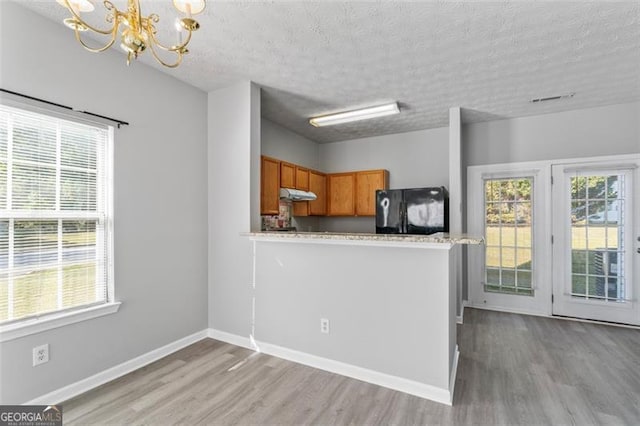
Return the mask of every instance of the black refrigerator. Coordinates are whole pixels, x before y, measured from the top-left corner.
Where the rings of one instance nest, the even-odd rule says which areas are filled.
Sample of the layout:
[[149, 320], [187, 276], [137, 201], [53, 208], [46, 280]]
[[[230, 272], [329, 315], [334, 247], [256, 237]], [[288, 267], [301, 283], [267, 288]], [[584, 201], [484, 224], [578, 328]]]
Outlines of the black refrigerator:
[[449, 231], [449, 219], [448, 192], [445, 187], [430, 187], [426, 188], [418, 188], [376, 191], [376, 233], [381, 234], [429, 234]]

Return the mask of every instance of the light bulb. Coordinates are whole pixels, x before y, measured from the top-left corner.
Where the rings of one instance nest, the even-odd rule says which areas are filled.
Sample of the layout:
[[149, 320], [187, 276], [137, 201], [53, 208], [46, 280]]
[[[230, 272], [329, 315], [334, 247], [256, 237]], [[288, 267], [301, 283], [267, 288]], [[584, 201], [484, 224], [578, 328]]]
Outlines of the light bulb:
[[174, 5], [180, 12], [184, 13], [188, 16], [195, 15], [201, 13], [204, 9], [206, 5], [205, 0], [173, 0]]

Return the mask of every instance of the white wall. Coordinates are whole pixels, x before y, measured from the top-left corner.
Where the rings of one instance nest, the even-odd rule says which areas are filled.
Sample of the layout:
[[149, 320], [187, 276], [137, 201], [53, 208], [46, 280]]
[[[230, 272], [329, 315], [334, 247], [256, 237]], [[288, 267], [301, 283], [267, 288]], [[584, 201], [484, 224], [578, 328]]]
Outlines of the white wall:
[[231, 87], [208, 93], [208, 157], [209, 277], [209, 327], [247, 337], [250, 331], [251, 317], [252, 246], [248, 238], [240, 234], [259, 229], [259, 185], [255, 184], [259, 178], [260, 96], [259, 88], [249, 82], [243, 82]]
[[[449, 170], [448, 159], [449, 151], [449, 128], [438, 128], [404, 133], [365, 138], [319, 145], [319, 165], [321, 170], [329, 173], [373, 169], [388, 169], [390, 176], [389, 188], [394, 189], [430, 186], [449, 186]], [[320, 218], [320, 227], [323, 231], [342, 232], [375, 232], [375, 219], [371, 217], [328, 218]]]
[[[89, 53], [80, 47], [69, 30], [60, 23], [54, 23], [12, 2], [2, 1], [0, 7], [0, 87], [130, 122], [130, 126], [115, 131], [115, 283], [117, 299], [124, 303], [118, 313], [25, 337], [0, 344], [0, 400], [2, 404], [22, 403], [104, 370], [205, 328], [207, 324], [207, 282], [206, 151], [207, 147], [206, 94], [142, 63], [134, 63], [127, 67], [124, 55], [111, 51], [99, 54]], [[45, 343], [50, 345], [50, 362], [32, 368], [32, 347]]]
[[559, 113], [463, 125], [464, 156], [467, 166], [476, 165], [586, 157], [640, 152], [640, 102], [577, 110]]

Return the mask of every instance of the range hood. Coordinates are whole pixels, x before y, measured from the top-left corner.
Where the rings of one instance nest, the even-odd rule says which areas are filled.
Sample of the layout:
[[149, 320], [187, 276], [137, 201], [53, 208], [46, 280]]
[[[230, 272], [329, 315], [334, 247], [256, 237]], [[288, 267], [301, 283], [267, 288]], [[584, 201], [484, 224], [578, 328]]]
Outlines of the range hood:
[[317, 195], [312, 192], [294, 189], [286, 188], [280, 188], [280, 198], [295, 201], [312, 201], [317, 199]]

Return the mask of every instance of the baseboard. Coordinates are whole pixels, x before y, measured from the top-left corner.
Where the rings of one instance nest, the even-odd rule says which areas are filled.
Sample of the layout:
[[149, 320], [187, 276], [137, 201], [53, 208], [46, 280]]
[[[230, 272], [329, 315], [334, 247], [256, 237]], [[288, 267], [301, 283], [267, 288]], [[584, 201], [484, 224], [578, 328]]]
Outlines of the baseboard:
[[448, 405], [453, 405], [453, 399], [455, 392], [455, 385], [457, 374], [457, 369], [459, 361], [459, 356], [460, 354], [458, 345], [456, 344], [453, 363], [452, 368], [449, 385], [450, 393], [450, 401]]
[[244, 337], [230, 333], [210, 328], [207, 331], [207, 336], [210, 338], [238, 346], [253, 350], [255, 348], [251, 345], [251, 341], [249, 337]]
[[208, 330], [202, 330], [137, 357], [110, 368], [87, 378], [76, 382], [54, 391], [48, 393], [25, 403], [27, 405], [53, 405], [58, 404], [131, 372], [160, 359], [196, 342], [208, 337]]
[[465, 300], [464, 299], [461, 303], [461, 311], [460, 315], [456, 317], [456, 320], [457, 324], [463, 324], [464, 311], [466, 304], [467, 306], [467, 301]]
[[541, 317], [553, 319], [589, 323], [601, 325], [606, 325], [616, 327], [636, 329], [640, 329], [640, 325], [627, 324], [602, 321], [571, 317], [550, 314], [545, 312], [530, 311], [506, 308], [498, 306], [488, 306], [483, 304], [475, 305], [470, 302], [467, 306], [471, 308], [487, 310], [508, 313]]
[[[452, 405], [453, 389], [451, 384], [449, 390], [399, 377], [357, 366], [298, 351], [272, 344], [258, 341], [257, 344], [261, 352], [269, 355], [337, 374], [417, 396], [447, 405]], [[212, 338], [243, 347], [252, 348], [250, 339], [213, 329], [209, 329], [208, 335]], [[458, 359], [457, 347], [450, 379], [454, 384]]]
[[494, 306], [483, 304], [473, 304], [472, 302], [468, 302], [466, 306], [472, 308], [494, 311], [524, 315], [538, 316], [543, 317], [553, 317], [546, 312], [534, 311], [530, 311], [517, 309], [513, 309], [500, 306]]

